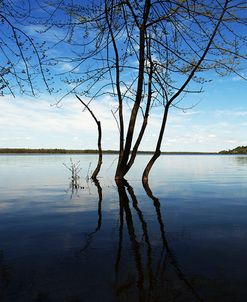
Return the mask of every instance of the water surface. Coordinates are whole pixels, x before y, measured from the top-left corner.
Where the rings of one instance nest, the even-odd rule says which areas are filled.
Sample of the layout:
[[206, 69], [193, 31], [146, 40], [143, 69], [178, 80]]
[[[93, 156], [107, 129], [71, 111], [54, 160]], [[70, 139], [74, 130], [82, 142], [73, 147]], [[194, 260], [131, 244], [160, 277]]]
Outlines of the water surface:
[[[135, 166], [127, 178], [128, 182], [117, 186], [113, 179], [116, 155], [106, 155], [99, 183], [88, 182], [87, 177], [96, 161], [96, 155], [0, 155], [0, 301], [8, 302], [55, 301], [110, 301], [246, 301], [247, 293], [246, 281], [247, 277], [247, 156], [215, 155], [163, 155], [158, 161], [150, 176], [149, 187], [143, 188], [140, 179], [143, 168], [149, 157], [145, 155], [138, 156]], [[69, 165], [71, 156], [74, 162], [80, 161], [81, 188], [73, 193], [70, 187], [70, 172], [62, 163]]]

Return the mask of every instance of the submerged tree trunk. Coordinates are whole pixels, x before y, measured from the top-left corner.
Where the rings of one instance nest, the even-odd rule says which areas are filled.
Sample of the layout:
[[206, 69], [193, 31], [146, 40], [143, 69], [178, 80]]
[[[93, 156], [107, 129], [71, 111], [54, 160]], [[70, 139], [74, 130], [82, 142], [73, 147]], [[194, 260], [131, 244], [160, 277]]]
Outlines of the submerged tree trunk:
[[136, 121], [138, 112], [142, 98], [143, 85], [144, 79], [144, 70], [145, 58], [144, 53], [145, 45], [144, 47], [145, 39], [145, 34], [144, 29], [140, 29], [140, 48], [139, 52], [140, 56], [139, 65], [139, 72], [137, 88], [137, 92], [135, 102], [131, 111], [131, 113], [129, 121], [128, 130], [126, 135], [126, 139], [124, 147], [123, 154], [120, 154], [115, 176], [115, 179], [123, 179], [126, 173], [126, 168], [129, 158], [131, 151], [132, 142], [135, 128]]
[[[127, 172], [134, 162], [134, 157], [132, 160], [131, 166], [128, 167], [129, 158], [130, 158], [134, 132], [136, 125], [136, 121], [138, 113], [143, 96], [143, 88], [145, 77], [145, 56], [147, 33], [147, 27], [146, 27], [150, 11], [151, 5], [151, 0], [146, 0], [145, 2], [143, 14], [142, 19], [142, 23], [139, 23], [136, 18], [136, 21], [138, 25], [139, 33], [139, 56], [138, 77], [136, 93], [134, 104], [132, 108], [128, 126], [124, 148], [122, 154], [120, 153], [119, 159], [116, 171], [115, 178], [116, 180], [123, 179]], [[140, 143], [139, 142], [137, 148], [137, 150]], [[140, 142], [142, 138], [141, 135]]]
[[153, 165], [160, 155], [161, 153], [161, 145], [164, 133], [168, 115], [169, 108], [171, 103], [167, 103], [165, 107], [163, 118], [162, 122], [158, 139], [156, 146], [155, 152], [149, 161], [145, 168], [142, 177], [142, 181], [144, 185], [146, 182], [147, 184], [150, 171]]
[[[143, 115], [143, 120], [141, 128], [135, 144], [132, 151], [130, 158], [127, 164], [125, 170], [126, 175], [134, 163], [134, 162], [141, 142], [146, 129], [148, 123], [148, 119], [151, 106], [152, 96], [152, 86], [153, 74], [153, 70], [154, 66], [150, 54], [149, 58], [150, 64], [150, 69], [148, 85], [148, 91], [147, 102], [144, 117]], [[150, 49], [147, 50], [150, 52]]]
[[100, 170], [103, 160], [101, 141], [102, 136], [102, 132], [101, 125], [100, 121], [95, 122], [97, 123], [98, 131], [98, 162], [96, 167], [91, 177], [94, 181], [95, 180], [97, 179], [97, 176]]
[[169, 101], [167, 100], [165, 107], [164, 113], [159, 135], [155, 151], [152, 157], [148, 163], [144, 171], [142, 176], [142, 180], [143, 184], [147, 183], [149, 174], [152, 167], [155, 162], [160, 155], [161, 154], [161, 150], [160, 150], [163, 137], [166, 124], [167, 120], [168, 114], [169, 109], [172, 104], [180, 95], [193, 78], [195, 74], [199, 69], [207, 54], [214, 40], [214, 38], [225, 14], [229, 0], [225, 0], [224, 6], [210, 38], [206, 47], [203, 52], [203, 53], [197, 62], [194, 66], [189, 75], [183, 84], [177, 92], [173, 95]]
[[102, 132], [100, 120], [99, 122], [93, 112], [83, 100], [77, 95], [76, 94], [77, 99], [86, 107], [91, 115], [95, 121], [97, 125], [98, 131], [98, 162], [96, 167], [93, 173], [92, 174], [91, 178], [94, 180], [96, 180], [102, 164], [103, 162], [102, 157], [103, 159], [102, 148], [101, 142], [102, 138]]

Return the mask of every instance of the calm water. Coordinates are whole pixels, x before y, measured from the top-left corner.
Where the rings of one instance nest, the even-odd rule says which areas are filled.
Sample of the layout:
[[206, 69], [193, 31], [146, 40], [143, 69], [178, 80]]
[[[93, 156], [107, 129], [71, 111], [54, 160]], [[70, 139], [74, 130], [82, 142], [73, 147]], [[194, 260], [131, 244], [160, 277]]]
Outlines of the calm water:
[[92, 155], [72, 155], [73, 161], [80, 161], [81, 171], [81, 189], [73, 192], [70, 187], [70, 173], [62, 163], [69, 165], [70, 155], [0, 155], [0, 301], [8, 302], [51, 301], [68, 302], [121, 301], [243, 301], [247, 301], [247, 156], [161, 156], [150, 176], [150, 188], [142, 188], [140, 178], [143, 167], [149, 156], [139, 156], [133, 170], [128, 176], [128, 183], [117, 186], [113, 179], [116, 155], [108, 155], [104, 157], [104, 165], [98, 185], [85, 179], [95, 162], [96, 157]]

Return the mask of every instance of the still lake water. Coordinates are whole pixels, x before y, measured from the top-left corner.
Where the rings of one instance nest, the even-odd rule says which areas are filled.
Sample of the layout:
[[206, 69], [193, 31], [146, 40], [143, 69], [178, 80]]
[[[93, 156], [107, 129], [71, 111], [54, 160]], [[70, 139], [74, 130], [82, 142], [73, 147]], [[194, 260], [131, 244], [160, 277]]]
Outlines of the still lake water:
[[[98, 185], [86, 180], [87, 174], [97, 159], [94, 155], [0, 155], [0, 301], [7, 302], [52, 302], [137, 301], [141, 302], [178, 301], [247, 301], [247, 156], [215, 155], [169, 155], [161, 156], [154, 168], [150, 177], [150, 187], [145, 190], [141, 184], [140, 179], [142, 170], [149, 157], [145, 155], [139, 156], [133, 170], [128, 176], [128, 182], [118, 187], [113, 179], [116, 155], [104, 155], [104, 164]], [[64, 167], [63, 163], [69, 164], [71, 156], [74, 162], [80, 160], [82, 189], [72, 193], [69, 183], [70, 172]]]

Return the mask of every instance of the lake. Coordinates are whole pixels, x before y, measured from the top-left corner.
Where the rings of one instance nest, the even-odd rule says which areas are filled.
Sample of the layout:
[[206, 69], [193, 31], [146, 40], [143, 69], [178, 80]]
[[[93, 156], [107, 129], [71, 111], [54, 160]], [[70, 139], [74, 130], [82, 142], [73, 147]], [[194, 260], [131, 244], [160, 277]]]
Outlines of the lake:
[[[150, 176], [149, 187], [144, 188], [140, 181], [143, 168], [149, 159], [149, 155], [139, 155], [133, 169], [127, 177], [128, 182], [117, 186], [114, 180], [114, 170], [117, 160], [116, 155], [104, 155], [104, 164], [97, 184], [89, 180], [87, 176], [94, 167], [97, 157], [93, 155], [0, 155], [0, 302], [27, 302], [60, 301], [69, 302], [120, 301], [148, 301], [152, 302], [167, 301], [246, 301], [247, 291], [247, 156], [227, 155], [163, 155], [157, 162]], [[70, 165], [70, 156], [74, 162], [80, 161], [80, 189], [72, 190], [70, 186], [70, 172], [63, 164]]]

